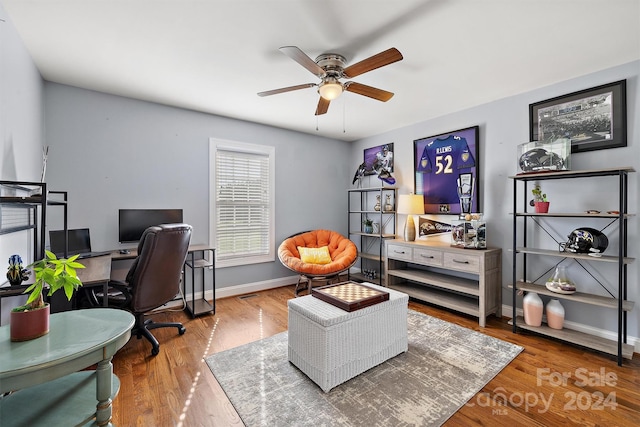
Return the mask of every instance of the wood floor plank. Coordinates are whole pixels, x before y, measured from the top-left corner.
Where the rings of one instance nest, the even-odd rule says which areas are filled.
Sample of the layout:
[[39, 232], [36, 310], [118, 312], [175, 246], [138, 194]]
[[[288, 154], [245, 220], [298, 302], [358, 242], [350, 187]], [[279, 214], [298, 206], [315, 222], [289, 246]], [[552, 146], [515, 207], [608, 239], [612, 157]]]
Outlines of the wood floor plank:
[[[121, 389], [114, 402], [114, 426], [243, 426], [241, 420], [204, 361], [205, 356], [274, 335], [287, 330], [287, 300], [293, 297], [293, 286], [249, 294], [245, 297], [231, 297], [217, 300], [217, 313], [193, 319], [182, 311], [171, 311], [150, 316], [156, 321], [181, 321], [188, 331], [179, 336], [175, 328], [153, 330], [160, 343], [160, 354], [154, 357], [150, 355], [151, 346], [146, 340], [133, 338], [113, 357], [114, 371], [121, 380]], [[513, 334], [506, 318], [489, 317], [486, 328], [480, 328], [476, 318], [411, 301], [410, 308], [524, 347], [524, 351], [446, 422], [445, 426], [542, 426], [559, 425], [614, 426], [637, 426], [640, 419], [640, 356], [636, 354], [619, 368], [614, 357], [538, 336], [529, 332]], [[598, 375], [602, 372], [609, 376], [610, 383], [583, 384], [578, 375]], [[598, 407], [597, 402], [600, 394], [606, 397], [614, 393], [615, 411], [610, 407]], [[551, 380], [564, 373], [571, 374], [565, 384], [557, 385]], [[539, 398], [536, 404], [526, 405], [527, 397], [532, 403], [535, 395]], [[542, 397], [551, 403], [546, 408], [541, 401]]]

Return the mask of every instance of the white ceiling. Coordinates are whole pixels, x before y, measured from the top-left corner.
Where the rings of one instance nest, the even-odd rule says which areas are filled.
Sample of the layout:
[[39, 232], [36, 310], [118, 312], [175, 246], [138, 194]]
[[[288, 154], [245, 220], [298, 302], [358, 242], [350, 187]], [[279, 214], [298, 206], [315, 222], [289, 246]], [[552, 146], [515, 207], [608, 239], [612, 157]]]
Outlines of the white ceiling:
[[[0, 0], [45, 80], [98, 91], [350, 141], [377, 134], [596, 71], [640, 59], [640, 0], [249, 0]], [[404, 60], [356, 77], [354, 81], [396, 93], [392, 99], [385, 103], [348, 92], [332, 103], [327, 114], [316, 118], [314, 114], [318, 99], [315, 87], [266, 97], [257, 97], [258, 92], [294, 85], [319, 82], [318, 78], [277, 49], [289, 45], [297, 46], [313, 59], [321, 53], [333, 52], [344, 55], [349, 65], [394, 46], [403, 54]]]

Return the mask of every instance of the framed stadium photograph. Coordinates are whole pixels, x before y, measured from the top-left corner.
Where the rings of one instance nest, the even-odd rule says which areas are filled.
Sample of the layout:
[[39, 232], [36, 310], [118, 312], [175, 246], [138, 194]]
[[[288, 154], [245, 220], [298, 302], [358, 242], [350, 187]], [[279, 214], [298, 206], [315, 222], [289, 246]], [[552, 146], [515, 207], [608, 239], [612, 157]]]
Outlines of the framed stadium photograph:
[[365, 168], [364, 175], [370, 175], [379, 174], [383, 170], [390, 173], [393, 172], [393, 143], [390, 143], [368, 148], [364, 150], [364, 162]]
[[479, 188], [479, 160], [478, 156], [479, 140], [479, 125], [416, 140], [414, 140], [415, 193], [423, 196], [425, 213], [442, 214], [460, 214], [480, 211]]
[[530, 141], [549, 142], [562, 138], [569, 138], [571, 142], [571, 153], [590, 151], [627, 146], [626, 79], [616, 82], [576, 92], [535, 103], [529, 105], [530, 135]]

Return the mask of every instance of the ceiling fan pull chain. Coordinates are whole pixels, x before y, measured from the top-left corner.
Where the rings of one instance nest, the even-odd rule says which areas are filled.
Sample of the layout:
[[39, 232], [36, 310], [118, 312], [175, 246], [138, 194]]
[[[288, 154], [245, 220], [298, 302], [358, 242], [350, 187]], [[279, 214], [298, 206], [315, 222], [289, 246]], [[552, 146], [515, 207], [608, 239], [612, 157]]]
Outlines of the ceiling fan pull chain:
[[346, 133], [346, 100], [343, 100], [343, 133]]

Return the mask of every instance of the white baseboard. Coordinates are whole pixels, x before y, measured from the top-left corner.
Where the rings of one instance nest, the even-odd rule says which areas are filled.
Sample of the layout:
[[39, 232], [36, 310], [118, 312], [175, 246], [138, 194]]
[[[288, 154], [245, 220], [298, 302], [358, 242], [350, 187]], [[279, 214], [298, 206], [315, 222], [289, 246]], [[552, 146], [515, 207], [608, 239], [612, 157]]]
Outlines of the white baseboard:
[[[280, 287], [293, 285], [297, 283], [298, 279], [298, 275], [294, 276], [280, 278], [246, 284], [232, 286], [221, 288], [216, 290], [216, 299], [240, 295], [272, 289]], [[213, 297], [213, 291], [208, 291], [204, 294], [209, 298]]]
[[[565, 320], [564, 325], [565, 328], [588, 334], [617, 342], [618, 336], [616, 331], [611, 331], [593, 327], [591, 326]], [[640, 353], [640, 338], [637, 337], [627, 336], [627, 344], [634, 346], [634, 353]], [[511, 318], [512, 314], [512, 306], [506, 305], [502, 305], [502, 312], [503, 316]], [[517, 308], [515, 313], [519, 316], [523, 316], [523, 309]]]
[[[296, 284], [299, 276], [291, 276], [276, 279], [232, 286], [216, 289], [216, 299], [224, 298], [247, 294]], [[184, 305], [182, 298], [182, 295], [178, 295], [175, 299], [153, 311], [162, 311], [166, 309], [170, 309], [177, 308]], [[205, 298], [209, 300], [213, 299], [213, 290], [207, 290], [205, 293]], [[196, 292], [195, 299], [198, 299], [202, 298], [202, 292]], [[190, 300], [192, 298], [191, 294], [186, 295], [186, 299]]]
[[[297, 283], [298, 276], [291, 276], [281, 278], [226, 287], [216, 290], [216, 299], [229, 297], [257, 292], [280, 287], [293, 285]], [[569, 329], [574, 330], [613, 341], [617, 341], [617, 332], [597, 328], [579, 323], [569, 321], [565, 321], [563, 326]], [[627, 336], [627, 343], [634, 346], [634, 353], [640, 353], [640, 338], [637, 337]], [[178, 298], [157, 310], [178, 307], [184, 303]], [[512, 310], [512, 306], [506, 305], [502, 305], [502, 312], [505, 317], [511, 317]], [[209, 290], [205, 292], [206, 299], [213, 299], [213, 291]], [[523, 316], [523, 310], [518, 308], [516, 312], [518, 316]], [[202, 293], [196, 293], [196, 298], [200, 298]], [[191, 294], [187, 296], [191, 299]]]

